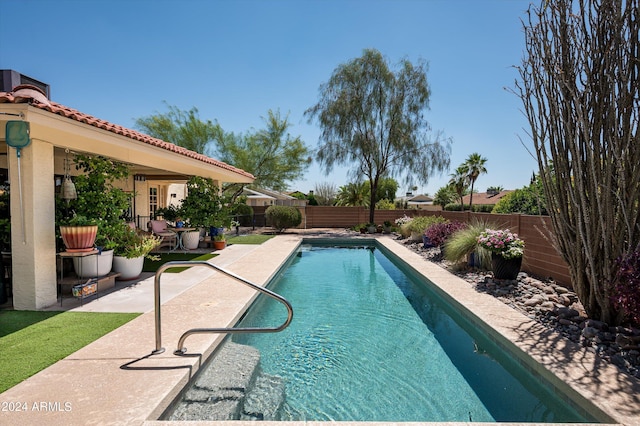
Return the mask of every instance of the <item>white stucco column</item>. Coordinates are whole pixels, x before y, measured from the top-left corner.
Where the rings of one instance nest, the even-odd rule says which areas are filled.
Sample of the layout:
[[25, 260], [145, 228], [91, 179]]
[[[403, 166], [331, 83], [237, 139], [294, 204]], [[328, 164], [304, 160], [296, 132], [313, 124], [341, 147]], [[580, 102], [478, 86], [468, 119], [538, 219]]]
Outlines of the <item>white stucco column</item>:
[[[18, 162], [16, 149], [9, 148], [11, 212], [11, 226], [13, 290], [13, 305], [16, 310], [38, 310], [52, 305], [57, 302], [55, 236], [54, 152], [53, 146], [48, 143], [34, 139], [28, 147], [22, 149], [20, 161], [21, 180], [18, 173]], [[22, 207], [20, 200], [20, 179], [22, 183]]]

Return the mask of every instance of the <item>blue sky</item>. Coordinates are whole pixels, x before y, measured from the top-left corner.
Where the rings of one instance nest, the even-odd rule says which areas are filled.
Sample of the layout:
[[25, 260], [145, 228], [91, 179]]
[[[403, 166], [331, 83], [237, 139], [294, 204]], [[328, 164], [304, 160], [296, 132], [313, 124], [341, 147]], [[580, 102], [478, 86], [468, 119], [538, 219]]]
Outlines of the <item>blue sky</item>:
[[[522, 23], [529, 0], [325, 0], [321, 1], [283, 0], [198, 1], [194, 0], [2, 0], [0, 34], [0, 69], [12, 69], [50, 84], [52, 100], [126, 127], [133, 127], [136, 118], [167, 111], [164, 102], [186, 110], [197, 106], [202, 119], [217, 120], [226, 131], [241, 132], [261, 128], [269, 108], [289, 115], [291, 135], [300, 136], [311, 149], [317, 146], [320, 129], [304, 117], [304, 111], [318, 101], [318, 90], [338, 65], [361, 55], [364, 48], [376, 48], [393, 64], [405, 57], [414, 62], [421, 58], [429, 62], [428, 78], [432, 92], [430, 108], [426, 115], [433, 128], [452, 138], [450, 170], [420, 186], [418, 192], [433, 194], [448, 181], [448, 175], [474, 151], [487, 158], [487, 174], [480, 177], [475, 186], [481, 191], [496, 184], [511, 190], [528, 184], [537, 164], [521, 143], [531, 145], [526, 133], [527, 121], [521, 111], [521, 101], [506, 89], [513, 88], [517, 73], [513, 66], [521, 63], [524, 47]], [[339, 186], [348, 182], [346, 168], [336, 169], [327, 177], [315, 162], [302, 180], [291, 183], [291, 189], [307, 192], [320, 182], [331, 182]]]

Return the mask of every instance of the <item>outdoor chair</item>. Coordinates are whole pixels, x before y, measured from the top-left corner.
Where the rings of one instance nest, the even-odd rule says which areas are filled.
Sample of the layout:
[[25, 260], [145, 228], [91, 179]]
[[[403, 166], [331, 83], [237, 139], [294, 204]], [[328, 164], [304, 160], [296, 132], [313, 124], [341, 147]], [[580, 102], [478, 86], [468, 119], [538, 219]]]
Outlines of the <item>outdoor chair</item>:
[[150, 220], [149, 223], [149, 228], [152, 233], [153, 234], [159, 237], [161, 237], [161, 241], [158, 247], [168, 246], [171, 251], [176, 247], [177, 243], [177, 234], [169, 229], [166, 220]]

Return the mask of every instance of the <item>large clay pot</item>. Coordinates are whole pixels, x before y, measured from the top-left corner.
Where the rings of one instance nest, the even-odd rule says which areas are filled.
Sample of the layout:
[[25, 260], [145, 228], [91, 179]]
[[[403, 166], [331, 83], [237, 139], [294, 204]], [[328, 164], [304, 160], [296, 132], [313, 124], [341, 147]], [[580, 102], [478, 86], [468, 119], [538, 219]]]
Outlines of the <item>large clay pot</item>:
[[80, 252], [91, 251], [93, 248], [97, 234], [98, 229], [97, 225], [89, 225], [87, 226], [60, 226], [60, 233], [67, 251], [72, 252]]
[[113, 250], [106, 250], [99, 253], [99, 254], [73, 258], [74, 268], [77, 276], [81, 278], [86, 278], [99, 277], [107, 275], [111, 272], [113, 261]]
[[114, 256], [113, 261], [113, 271], [120, 274], [116, 279], [122, 281], [136, 279], [141, 275], [143, 269], [144, 261], [144, 256], [140, 256], [135, 258], [130, 259], [122, 256]]
[[492, 253], [492, 269], [494, 278], [498, 279], [502, 279], [515, 280], [517, 276], [521, 269], [522, 257], [507, 259], [495, 253]]

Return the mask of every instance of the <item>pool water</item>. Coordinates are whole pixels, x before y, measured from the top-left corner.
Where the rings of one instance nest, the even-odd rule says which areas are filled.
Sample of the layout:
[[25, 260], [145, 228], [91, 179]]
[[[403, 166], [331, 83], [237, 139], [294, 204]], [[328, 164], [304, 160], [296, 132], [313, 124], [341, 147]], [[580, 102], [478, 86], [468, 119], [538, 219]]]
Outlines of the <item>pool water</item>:
[[[282, 377], [286, 384], [285, 420], [341, 421], [546, 422], [581, 422], [586, 420], [568, 405], [543, 388], [538, 381], [477, 330], [465, 331], [463, 320], [433, 294], [426, 283], [410, 278], [399, 267], [373, 247], [305, 247], [269, 288], [287, 298], [294, 307], [295, 316], [290, 326], [281, 333], [269, 334], [233, 335], [233, 341], [253, 346], [260, 351], [262, 368], [265, 373]], [[271, 326], [282, 322], [286, 314], [280, 305], [270, 299], [260, 297], [239, 326]]]

